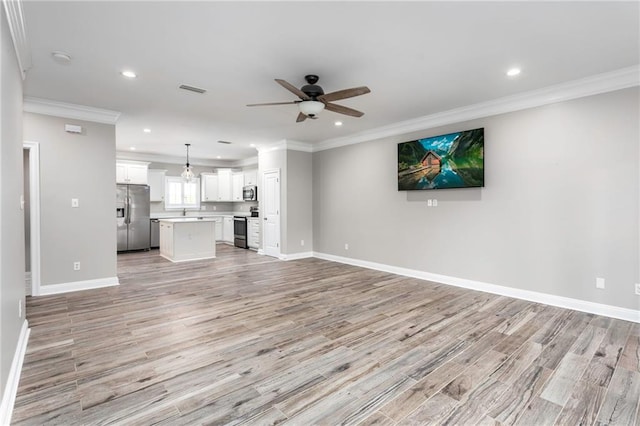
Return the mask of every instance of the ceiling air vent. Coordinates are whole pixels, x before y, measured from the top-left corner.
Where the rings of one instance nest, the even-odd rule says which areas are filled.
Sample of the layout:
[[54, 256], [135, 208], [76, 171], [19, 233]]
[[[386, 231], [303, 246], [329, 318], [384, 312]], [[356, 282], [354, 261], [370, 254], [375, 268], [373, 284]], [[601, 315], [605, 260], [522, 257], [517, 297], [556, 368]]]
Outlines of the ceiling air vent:
[[197, 93], [202, 94], [206, 92], [206, 90], [201, 88], [196, 87], [183, 84], [179, 86], [179, 88], [184, 90], [191, 91]]
[[218, 143], [223, 144], [232, 144], [232, 142], [228, 141], [219, 140]]

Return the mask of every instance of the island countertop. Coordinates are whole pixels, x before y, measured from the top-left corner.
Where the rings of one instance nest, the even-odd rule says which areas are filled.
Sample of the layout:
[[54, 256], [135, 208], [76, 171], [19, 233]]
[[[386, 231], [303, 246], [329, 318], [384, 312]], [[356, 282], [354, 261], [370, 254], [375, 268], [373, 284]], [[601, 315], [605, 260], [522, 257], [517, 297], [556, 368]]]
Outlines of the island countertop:
[[177, 218], [173, 217], [175, 218], [159, 218], [158, 220], [161, 222], [182, 223], [183, 222], [215, 222], [217, 218], [213, 217], [181, 217]]

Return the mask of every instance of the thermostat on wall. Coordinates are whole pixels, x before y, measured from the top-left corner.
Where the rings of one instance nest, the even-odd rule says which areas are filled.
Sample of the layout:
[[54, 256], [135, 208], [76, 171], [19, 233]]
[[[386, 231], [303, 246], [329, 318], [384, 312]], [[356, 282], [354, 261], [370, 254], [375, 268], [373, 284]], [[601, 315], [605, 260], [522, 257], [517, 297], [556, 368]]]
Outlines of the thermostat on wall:
[[82, 127], [77, 125], [65, 124], [65, 131], [71, 133], [82, 133]]

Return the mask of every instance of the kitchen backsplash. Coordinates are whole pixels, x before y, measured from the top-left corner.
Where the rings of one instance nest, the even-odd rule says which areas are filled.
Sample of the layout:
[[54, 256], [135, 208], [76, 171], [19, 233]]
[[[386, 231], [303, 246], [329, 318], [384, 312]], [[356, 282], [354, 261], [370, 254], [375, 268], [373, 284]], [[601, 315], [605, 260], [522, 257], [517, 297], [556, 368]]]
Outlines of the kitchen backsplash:
[[[238, 202], [234, 203], [230, 202], [221, 202], [219, 203], [201, 203], [201, 207], [199, 211], [205, 211], [209, 213], [220, 212], [249, 212], [251, 207], [258, 207], [258, 202]], [[164, 206], [164, 202], [150, 202], [150, 213], [162, 213], [177, 212], [181, 213], [181, 210], [165, 210]], [[187, 209], [187, 211], [197, 211], [194, 209]]]

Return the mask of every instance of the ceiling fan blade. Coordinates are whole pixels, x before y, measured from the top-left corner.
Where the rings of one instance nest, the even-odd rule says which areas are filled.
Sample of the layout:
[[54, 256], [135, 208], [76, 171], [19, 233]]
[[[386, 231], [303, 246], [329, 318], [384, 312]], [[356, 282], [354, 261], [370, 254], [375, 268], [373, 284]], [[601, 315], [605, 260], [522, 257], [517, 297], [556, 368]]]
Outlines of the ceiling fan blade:
[[370, 89], [366, 86], [362, 86], [353, 88], [341, 90], [318, 96], [318, 99], [324, 102], [330, 102], [362, 95], [370, 93]]
[[306, 115], [301, 112], [300, 112], [296, 120], [296, 122], [300, 122], [304, 121], [307, 117]]
[[245, 105], [249, 107], [258, 106], [264, 106], [277, 105], [281, 105], [296, 104], [300, 102], [301, 101], [291, 101], [287, 102], [279, 102], [267, 103], [251, 104]]
[[301, 99], [304, 100], [308, 100], [309, 98], [304, 92], [284, 80], [280, 79], [276, 79], [274, 80], [286, 89], [293, 93]]
[[340, 105], [331, 103], [326, 103], [325, 108], [327, 110], [355, 117], [360, 117], [364, 115], [364, 113], [360, 111]]

